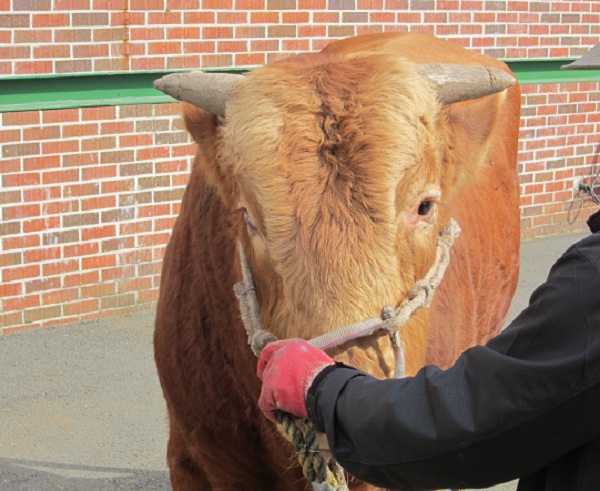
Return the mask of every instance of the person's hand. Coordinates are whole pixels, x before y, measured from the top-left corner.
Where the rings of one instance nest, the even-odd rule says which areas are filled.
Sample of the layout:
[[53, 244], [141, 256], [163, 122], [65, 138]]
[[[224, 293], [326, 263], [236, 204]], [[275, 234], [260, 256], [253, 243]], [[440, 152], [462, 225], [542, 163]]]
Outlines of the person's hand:
[[302, 339], [290, 339], [270, 343], [264, 348], [258, 361], [257, 374], [263, 383], [260, 397], [258, 403], [265, 416], [276, 423], [275, 411], [280, 410], [301, 418], [308, 418], [305, 400], [306, 395], [316, 375], [324, 368], [336, 362], [321, 350], [312, 346]]

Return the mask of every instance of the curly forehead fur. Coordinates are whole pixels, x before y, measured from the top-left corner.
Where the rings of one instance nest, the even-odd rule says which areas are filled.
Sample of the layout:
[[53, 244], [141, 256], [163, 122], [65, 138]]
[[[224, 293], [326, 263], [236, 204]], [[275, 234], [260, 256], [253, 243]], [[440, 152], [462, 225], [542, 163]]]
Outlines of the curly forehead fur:
[[[401, 63], [395, 56], [375, 55], [348, 60], [317, 54], [288, 60], [251, 73], [237, 89], [228, 106], [228, 116], [223, 129], [224, 141], [220, 157], [226, 173], [236, 176], [244, 203], [251, 212], [266, 240], [271, 261], [278, 274], [287, 280], [283, 285], [286, 297], [293, 299], [294, 309], [322, 310], [326, 304], [329, 312], [337, 305], [347, 305], [349, 295], [361, 300], [356, 302], [372, 315], [373, 301], [362, 301], [373, 297], [379, 302], [399, 294], [399, 276], [412, 276], [412, 268], [398, 263], [396, 252], [399, 216], [412, 197], [403, 181], [409, 181], [412, 193], [439, 177], [440, 156], [432, 132], [438, 123], [439, 108], [433, 92], [409, 63]], [[377, 273], [383, 270], [392, 272], [388, 279]], [[355, 317], [368, 312], [351, 312]]]

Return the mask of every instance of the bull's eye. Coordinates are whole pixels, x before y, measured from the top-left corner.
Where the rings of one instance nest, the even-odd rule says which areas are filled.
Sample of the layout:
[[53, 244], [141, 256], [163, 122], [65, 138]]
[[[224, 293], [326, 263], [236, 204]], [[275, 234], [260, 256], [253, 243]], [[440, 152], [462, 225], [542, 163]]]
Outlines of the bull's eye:
[[258, 233], [258, 229], [255, 223], [250, 215], [246, 209], [244, 212], [244, 220], [247, 226], [249, 234], [252, 236]]
[[418, 214], [421, 216], [426, 216], [430, 214], [433, 208], [434, 204], [435, 203], [431, 200], [423, 200], [419, 205], [418, 210]]

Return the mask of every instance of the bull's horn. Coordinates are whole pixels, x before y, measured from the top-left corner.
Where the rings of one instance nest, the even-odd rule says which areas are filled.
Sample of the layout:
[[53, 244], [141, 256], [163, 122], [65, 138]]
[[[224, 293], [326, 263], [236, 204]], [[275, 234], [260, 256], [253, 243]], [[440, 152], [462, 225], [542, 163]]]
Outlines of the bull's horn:
[[481, 66], [461, 65], [437, 63], [421, 64], [418, 69], [420, 75], [432, 81], [435, 85], [439, 101], [443, 104], [450, 104], [463, 101], [476, 99], [505, 90], [516, 82], [515, 78], [506, 72], [498, 69]]
[[221, 73], [187, 72], [189, 73], [175, 73], [164, 76], [154, 82], [154, 87], [159, 90], [175, 99], [186, 102], [219, 116], [224, 116], [226, 105], [233, 87], [244, 76], [239, 74]]

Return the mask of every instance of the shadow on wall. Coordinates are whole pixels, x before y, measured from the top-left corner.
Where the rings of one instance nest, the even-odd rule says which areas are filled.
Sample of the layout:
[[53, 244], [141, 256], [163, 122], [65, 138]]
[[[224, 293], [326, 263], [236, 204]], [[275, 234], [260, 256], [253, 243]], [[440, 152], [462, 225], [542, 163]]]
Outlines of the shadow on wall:
[[[574, 187], [574, 197], [570, 204], [568, 212], [568, 223], [572, 224], [577, 221], [583, 208], [585, 201], [591, 199], [598, 194], [597, 191], [600, 184], [599, 180], [600, 176], [600, 143], [598, 143], [594, 150], [589, 174], [581, 176], [576, 176]], [[580, 178], [580, 183], [576, 180]]]
[[168, 471], [85, 466], [48, 462], [14, 459], [0, 459], [0, 491], [29, 491], [33, 490], [42, 491], [114, 491], [125, 490], [168, 491], [172, 489], [170, 484]]

